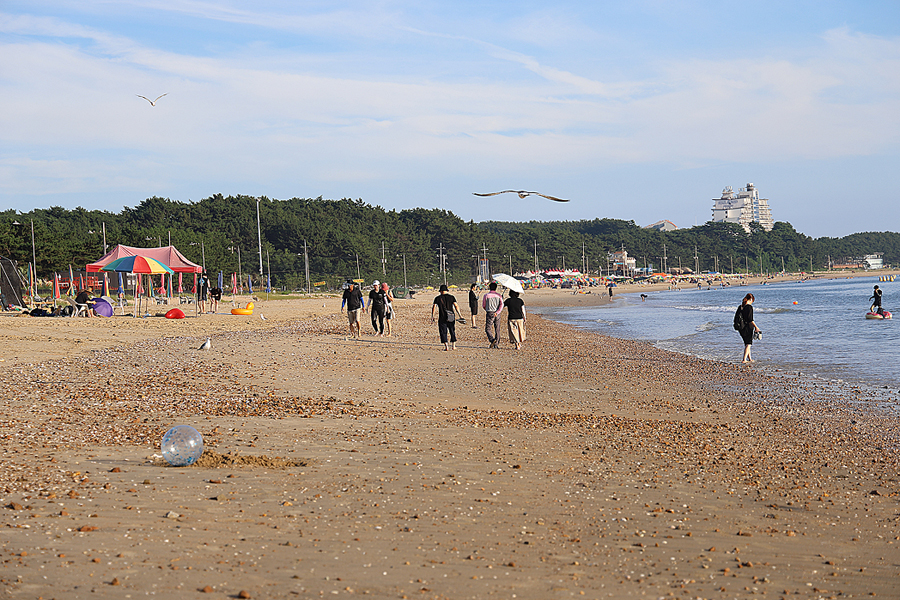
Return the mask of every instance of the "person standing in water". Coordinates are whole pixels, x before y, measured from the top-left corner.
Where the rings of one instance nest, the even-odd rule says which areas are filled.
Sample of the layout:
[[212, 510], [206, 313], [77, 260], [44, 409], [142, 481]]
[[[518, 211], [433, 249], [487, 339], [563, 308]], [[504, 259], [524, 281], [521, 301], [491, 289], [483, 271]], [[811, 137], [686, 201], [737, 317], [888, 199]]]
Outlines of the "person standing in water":
[[735, 316], [735, 325], [744, 343], [744, 348], [742, 360], [744, 364], [752, 362], [751, 351], [754, 333], [761, 333], [760, 329], [755, 325], [752, 305], [755, 299], [752, 293], [748, 293], [744, 298], [741, 305], [737, 310]]
[[882, 291], [879, 286], [875, 285], [873, 294], [870, 298], [873, 302], [871, 307], [870, 312], [877, 313], [883, 316], [882, 299]]

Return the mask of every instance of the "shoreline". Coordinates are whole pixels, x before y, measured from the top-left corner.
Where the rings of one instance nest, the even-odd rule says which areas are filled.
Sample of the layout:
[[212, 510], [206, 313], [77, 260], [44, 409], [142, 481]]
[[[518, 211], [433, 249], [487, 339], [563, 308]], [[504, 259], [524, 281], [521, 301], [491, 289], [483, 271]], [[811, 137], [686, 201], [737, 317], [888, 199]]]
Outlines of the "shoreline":
[[[265, 597], [365, 594], [378, 598], [421, 597], [482, 598], [490, 594], [519, 598], [663, 596], [733, 598], [752, 588], [769, 595], [892, 594], [899, 571], [895, 516], [900, 490], [896, 444], [885, 432], [897, 430], [898, 419], [863, 411], [849, 397], [816, 404], [798, 384], [750, 370], [659, 350], [643, 342], [608, 338], [534, 316], [523, 351], [487, 350], [483, 330], [461, 326], [459, 350], [443, 353], [429, 315], [431, 297], [398, 303], [397, 337], [346, 341], [346, 320], [336, 313], [341, 299], [262, 303], [265, 319], [215, 315], [180, 323], [79, 320], [24, 319], [29, 325], [11, 333], [2, 319], [0, 335], [33, 340], [18, 345], [0, 401], [0, 510], [5, 526], [0, 548], [12, 560], [0, 568], [0, 589], [11, 597], [119, 597], [151, 590], [164, 597], [208, 589], [215, 595]], [[166, 428], [183, 421], [200, 429], [212, 454], [249, 458], [244, 466], [171, 468], [150, 461]], [[273, 456], [299, 460], [304, 466], [280, 468]], [[123, 343], [108, 348], [97, 341], [112, 334]], [[209, 335], [214, 347], [206, 354], [195, 349]], [[60, 352], [59, 339], [73, 343]]]

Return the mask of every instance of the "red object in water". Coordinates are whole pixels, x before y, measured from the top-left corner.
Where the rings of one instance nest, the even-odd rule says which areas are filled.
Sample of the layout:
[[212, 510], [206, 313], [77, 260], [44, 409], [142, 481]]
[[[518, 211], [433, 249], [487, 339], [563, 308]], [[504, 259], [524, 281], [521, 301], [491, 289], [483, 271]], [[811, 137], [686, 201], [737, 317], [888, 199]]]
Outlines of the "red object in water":
[[173, 308], [165, 314], [165, 318], [170, 319], [181, 319], [185, 318], [185, 313], [181, 309], [177, 308]]

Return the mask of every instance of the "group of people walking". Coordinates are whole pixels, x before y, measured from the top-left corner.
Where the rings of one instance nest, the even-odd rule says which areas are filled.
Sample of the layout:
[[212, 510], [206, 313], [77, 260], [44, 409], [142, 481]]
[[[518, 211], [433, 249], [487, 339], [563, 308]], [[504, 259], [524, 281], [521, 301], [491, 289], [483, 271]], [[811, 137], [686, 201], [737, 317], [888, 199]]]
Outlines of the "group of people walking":
[[[497, 291], [497, 282], [490, 282], [488, 291], [481, 299], [480, 303], [485, 315], [485, 330], [490, 348], [499, 348], [499, 332], [500, 316], [503, 309], [507, 308], [507, 324], [509, 340], [518, 350], [526, 339], [525, 321], [526, 317], [524, 302], [516, 291], [510, 290], [509, 297], [505, 300]], [[440, 285], [439, 294], [434, 300], [432, 307], [432, 322], [437, 322], [441, 341], [446, 350], [454, 350], [457, 339], [456, 332], [456, 322], [465, 322], [460, 312], [458, 303], [446, 285]], [[476, 320], [479, 310], [479, 301], [476, 284], [471, 284], [469, 291], [469, 305], [472, 324], [472, 328], [477, 328]]]
[[[373, 281], [372, 290], [368, 293], [369, 305], [368, 311], [371, 317], [371, 322], [375, 335], [382, 336], [389, 336], [393, 335], [392, 326], [394, 315], [394, 298], [388, 284], [377, 281]], [[366, 313], [366, 304], [361, 291], [354, 281], [348, 281], [343, 293], [341, 311], [346, 310], [349, 324], [350, 338], [357, 340], [360, 336], [360, 313]]]
[[[510, 343], [518, 350], [526, 338], [525, 322], [526, 316], [524, 302], [516, 291], [511, 290], [506, 300], [497, 291], [497, 284], [492, 282], [487, 293], [479, 301], [476, 284], [472, 284], [469, 291], [469, 305], [473, 328], [477, 328], [476, 319], [480, 305], [485, 314], [485, 330], [490, 348], [500, 348], [500, 315], [505, 307], [507, 311], [507, 326]], [[342, 296], [341, 312], [346, 311], [349, 329], [349, 339], [360, 339], [361, 315], [369, 311], [374, 334], [380, 336], [391, 336], [394, 316], [394, 300], [389, 285], [375, 280], [368, 295], [368, 307], [362, 292], [354, 281], [347, 281]], [[447, 285], [441, 285], [432, 305], [432, 321], [437, 323], [441, 342], [446, 350], [455, 350], [457, 340], [456, 323], [466, 323], [456, 298], [451, 294]]]

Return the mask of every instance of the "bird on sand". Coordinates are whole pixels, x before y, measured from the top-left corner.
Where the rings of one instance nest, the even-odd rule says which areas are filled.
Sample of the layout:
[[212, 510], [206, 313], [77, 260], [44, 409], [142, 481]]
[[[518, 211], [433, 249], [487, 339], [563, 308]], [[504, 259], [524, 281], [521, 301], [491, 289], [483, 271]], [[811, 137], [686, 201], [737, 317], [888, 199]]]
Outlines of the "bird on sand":
[[146, 100], [152, 105], [150, 106], [156, 106], [156, 102], [161, 98], [167, 95], [167, 93], [164, 93], [158, 97], [154, 100], [150, 100], [150, 99], [146, 97], [141, 95], [137, 95], [137, 96]]
[[211, 340], [212, 339], [208, 338], [207, 339], [199, 348], [199, 350], [209, 350], [211, 347]]
[[488, 193], [473, 193], [474, 195], [484, 197], [497, 195], [505, 193], [516, 193], [519, 197], [523, 199], [530, 195], [537, 195], [556, 202], [569, 202], [569, 199], [563, 199], [547, 195], [538, 192], [511, 190], [505, 190], [500, 192]]

